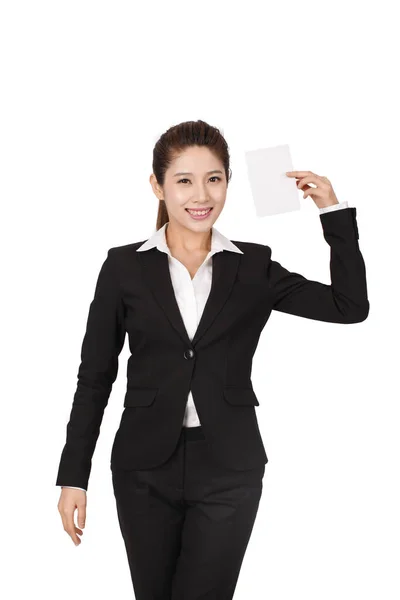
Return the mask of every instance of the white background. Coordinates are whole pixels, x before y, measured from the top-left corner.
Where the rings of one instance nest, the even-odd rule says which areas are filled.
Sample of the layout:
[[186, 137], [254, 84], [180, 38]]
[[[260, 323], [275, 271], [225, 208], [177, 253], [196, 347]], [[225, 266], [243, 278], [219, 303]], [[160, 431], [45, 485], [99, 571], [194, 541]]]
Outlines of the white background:
[[6, 598], [133, 598], [133, 591], [114, 501], [109, 463], [112, 441], [121, 416], [128, 346], [121, 353], [119, 376], [113, 389], [94, 456], [88, 494], [86, 529], [78, 548], [64, 531], [57, 508], [60, 490], [55, 481], [76, 382], [82, 338], [98, 272], [109, 247], [147, 239], [155, 229], [157, 200], [149, 184], [154, 143], [167, 128], [182, 121], [202, 119], [220, 128], [229, 143], [233, 175], [225, 207], [215, 226], [230, 239], [270, 244], [274, 258], [290, 270], [329, 284], [329, 247], [323, 238], [318, 209], [311, 198], [301, 199], [302, 211], [257, 219], [246, 174], [244, 151], [288, 142], [296, 170], [309, 170], [330, 178], [339, 200], [357, 208], [360, 247], [366, 264], [370, 310], [367, 321], [353, 325], [323, 323], [274, 312], [264, 330], [253, 362], [253, 385], [261, 404], [256, 411], [268, 456], [262, 500], [237, 585], [235, 599], [307, 600], [399, 600], [399, 495], [398, 312], [399, 154], [398, 29], [393, 2], [202, 2], [36, 1], [2, 1], [0, 19], [1, 266], [2, 270], [1, 350], [2, 382], [1, 446], [2, 570], [0, 594]]

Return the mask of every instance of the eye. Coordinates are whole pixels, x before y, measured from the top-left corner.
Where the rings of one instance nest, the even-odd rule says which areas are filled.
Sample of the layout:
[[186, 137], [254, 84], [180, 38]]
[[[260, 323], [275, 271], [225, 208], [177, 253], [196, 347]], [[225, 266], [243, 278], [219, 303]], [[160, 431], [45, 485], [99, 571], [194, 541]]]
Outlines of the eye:
[[[184, 181], [189, 181], [189, 179], [185, 178], [178, 180], [177, 184], [178, 183], [180, 183]], [[216, 179], [220, 181], [221, 179], [221, 178], [217, 176], [214, 176], [210, 178], [210, 180], [212, 179]]]

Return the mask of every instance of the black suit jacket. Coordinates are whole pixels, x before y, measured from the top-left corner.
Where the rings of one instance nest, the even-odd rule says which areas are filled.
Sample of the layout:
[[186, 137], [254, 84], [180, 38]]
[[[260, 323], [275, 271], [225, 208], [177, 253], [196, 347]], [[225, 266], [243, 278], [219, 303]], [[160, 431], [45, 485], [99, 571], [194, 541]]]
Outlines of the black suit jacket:
[[105, 408], [118, 371], [118, 360], [127, 332], [131, 354], [127, 366], [127, 385], [120, 425], [116, 433], [111, 453], [111, 468], [149, 469], [165, 462], [175, 449], [181, 430], [190, 388], [211, 454], [219, 463], [235, 470], [255, 468], [268, 462], [257, 422], [255, 407], [260, 405], [251, 382], [252, 359], [261, 333], [273, 310], [331, 323], [352, 324], [365, 320], [369, 312], [365, 265], [360, 249], [355, 207], [320, 214], [324, 237], [331, 249], [330, 259], [331, 285], [309, 280], [297, 273], [290, 272], [271, 258], [271, 248], [263, 244], [233, 241], [244, 254], [226, 251], [213, 254], [212, 288], [192, 342], [188, 336], [175, 297], [170, 275], [167, 255], [155, 248], [142, 252], [135, 252], [143, 241], [110, 249], [100, 271], [93, 299], [90, 306], [82, 348], [77, 387], [67, 428], [66, 442], [62, 452], [56, 485], [75, 486], [87, 489], [92, 460]]

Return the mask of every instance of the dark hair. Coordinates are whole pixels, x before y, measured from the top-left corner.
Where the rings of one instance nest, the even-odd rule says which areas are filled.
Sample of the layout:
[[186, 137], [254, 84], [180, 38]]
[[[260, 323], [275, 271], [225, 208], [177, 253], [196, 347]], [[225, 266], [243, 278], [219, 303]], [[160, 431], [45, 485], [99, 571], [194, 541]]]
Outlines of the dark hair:
[[[232, 174], [229, 166], [230, 160], [228, 145], [225, 139], [218, 128], [212, 126], [201, 120], [183, 122], [173, 126], [163, 133], [155, 145], [153, 152], [153, 172], [160, 186], [164, 185], [165, 177], [165, 173], [173, 160], [183, 151], [187, 148], [193, 146], [206, 146], [220, 159], [223, 164], [227, 181], [229, 183]], [[157, 217], [156, 230], [160, 229], [169, 219], [165, 201], [160, 200], [159, 204]]]

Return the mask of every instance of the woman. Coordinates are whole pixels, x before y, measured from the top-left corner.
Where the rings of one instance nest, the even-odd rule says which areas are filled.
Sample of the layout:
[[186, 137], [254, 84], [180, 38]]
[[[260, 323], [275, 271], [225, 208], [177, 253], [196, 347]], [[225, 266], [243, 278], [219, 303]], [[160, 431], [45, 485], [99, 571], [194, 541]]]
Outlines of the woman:
[[[136, 599], [232, 599], [258, 508], [265, 466], [268, 461], [257, 424], [255, 408], [259, 403], [251, 384], [251, 363], [261, 332], [273, 310], [333, 323], [358, 323], [367, 318], [369, 310], [364, 262], [359, 248], [356, 209], [338, 201], [328, 179], [309, 172], [289, 172], [305, 196], [310, 195], [320, 210], [324, 236], [331, 248], [331, 286], [292, 273], [271, 258], [271, 247], [262, 244], [230, 241], [213, 226], [224, 207], [230, 174], [228, 146], [220, 131], [202, 121], [181, 123], [165, 132], [155, 146], [150, 181], [159, 204], [156, 233], [148, 240], [110, 249], [102, 267], [89, 313], [76, 391], [57, 479], [62, 491], [58, 506], [65, 529], [78, 546], [85, 522], [87, 488], [93, 454], [105, 408], [118, 370], [118, 358], [128, 332], [131, 354], [128, 363], [124, 409], [111, 454], [112, 479], [120, 527], [125, 544]], [[74, 523], [74, 510], [78, 508], [78, 528]]]

